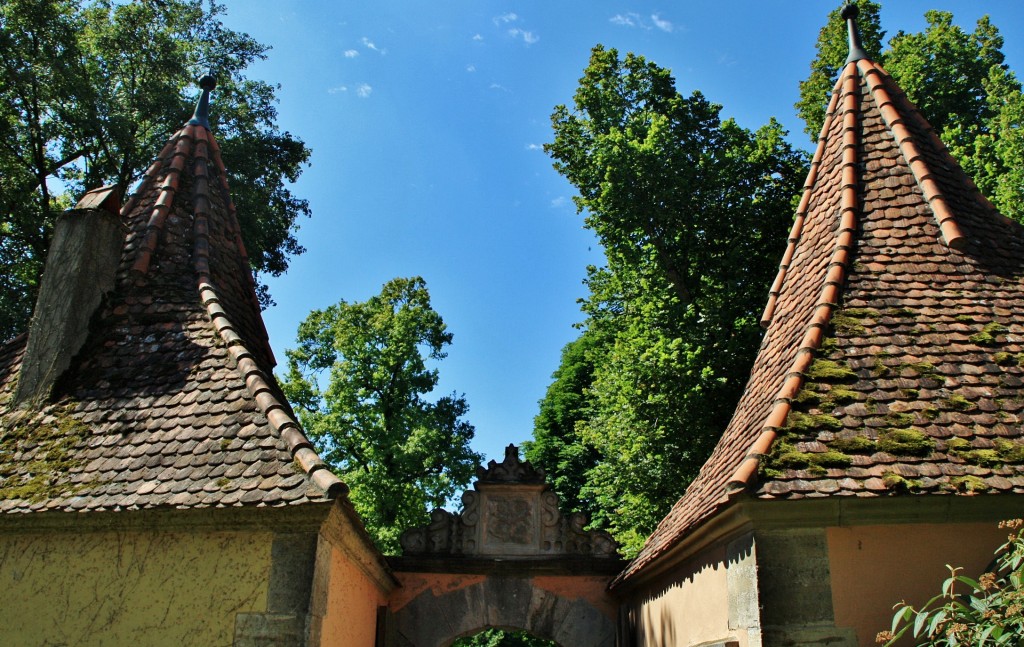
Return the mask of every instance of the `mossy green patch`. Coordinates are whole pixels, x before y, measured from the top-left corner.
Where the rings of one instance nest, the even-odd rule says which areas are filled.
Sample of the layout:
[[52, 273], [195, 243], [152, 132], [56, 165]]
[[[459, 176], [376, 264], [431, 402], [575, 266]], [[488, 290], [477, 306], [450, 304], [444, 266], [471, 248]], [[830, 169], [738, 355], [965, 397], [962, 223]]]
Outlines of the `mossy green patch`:
[[926, 362], [918, 362], [914, 363], [909, 363], [904, 365], [905, 367], [913, 370], [923, 377], [930, 377], [934, 378], [937, 374], [936, 368], [933, 364]]
[[857, 392], [851, 390], [839, 385], [835, 385], [830, 388], [825, 397], [836, 404], [847, 404], [855, 401], [859, 398]]
[[970, 323], [974, 323], [974, 318], [970, 315], [963, 314], [956, 316], [955, 320], [959, 322]]
[[959, 394], [953, 394], [942, 401], [946, 408], [957, 411], [965, 412], [975, 409], [976, 405]]
[[823, 359], [815, 359], [812, 363], [808, 370], [808, 376], [813, 379], [827, 381], [853, 381], [857, 379], [856, 373], [847, 366], [836, 361]]
[[849, 317], [860, 319], [865, 318], [878, 318], [882, 315], [876, 310], [868, 308], [845, 308], [840, 313]]
[[875, 452], [875, 442], [863, 435], [856, 435], [849, 437], [842, 437], [836, 438], [829, 442], [828, 446], [837, 451], [847, 454], [870, 453]]
[[890, 412], [885, 416], [885, 420], [888, 425], [899, 428], [907, 428], [913, 425], [915, 418], [913, 414], [906, 413]]
[[793, 411], [792, 410], [787, 418], [787, 430], [803, 435], [810, 435], [811, 432], [826, 430], [835, 431], [843, 428], [841, 421], [833, 416], [826, 414], [809, 414]]
[[874, 359], [872, 367], [872, 373], [877, 377], [883, 377], [888, 376], [891, 372], [891, 368], [885, 364], [882, 357], [876, 356]]
[[982, 478], [970, 475], [952, 478], [950, 484], [955, 490], [966, 493], [978, 493], [987, 491], [991, 488]]
[[833, 467], [847, 467], [852, 463], [852, 459], [847, 455], [837, 451], [830, 450], [825, 452], [808, 452], [788, 451], [777, 456], [774, 461], [774, 466], [790, 469], [807, 469]]
[[1004, 325], [994, 322], [984, 325], [982, 330], [969, 338], [970, 341], [981, 346], [990, 346], [998, 343], [998, 335], [1004, 334], [1008, 331]]
[[1005, 352], [998, 352], [993, 355], [993, 361], [998, 365], [1005, 366], [1010, 365], [1014, 363], [1014, 357], [1011, 353]]
[[920, 489], [921, 485], [920, 481], [906, 478], [893, 472], [888, 472], [883, 475], [882, 480], [886, 488], [895, 492], [902, 493], [908, 493], [916, 491]]
[[996, 450], [1004, 462], [1016, 464], [1024, 463], [1024, 443], [1002, 439], [998, 439], [993, 442]]
[[0, 444], [26, 452], [28, 458], [23, 462], [0, 461], [0, 499], [20, 499], [34, 502], [72, 494], [85, 488], [88, 484], [70, 484], [67, 475], [85, 462], [74, 451], [91, 433], [90, 428], [79, 420], [66, 413], [59, 413], [54, 423], [26, 422], [9, 426], [0, 440]]
[[794, 399], [794, 402], [804, 405], [815, 405], [820, 403], [823, 396], [810, 388], [805, 387], [799, 392]]
[[920, 393], [918, 389], [906, 388], [908, 389], [900, 389], [899, 393], [903, 399], [917, 399]]
[[934, 449], [935, 443], [933, 439], [917, 429], [909, 429], [896, 428], [883, 430], [879, 435], [875, 446], [880, 450], [895, 455], [924, 456], [928, 454]]
[[830, 321], [831, 326], [836, 332], [846, 336], [860, 336], [866, 333], [866, 328], [857, 318], [847, 315], [845, 310], [833, 314]]

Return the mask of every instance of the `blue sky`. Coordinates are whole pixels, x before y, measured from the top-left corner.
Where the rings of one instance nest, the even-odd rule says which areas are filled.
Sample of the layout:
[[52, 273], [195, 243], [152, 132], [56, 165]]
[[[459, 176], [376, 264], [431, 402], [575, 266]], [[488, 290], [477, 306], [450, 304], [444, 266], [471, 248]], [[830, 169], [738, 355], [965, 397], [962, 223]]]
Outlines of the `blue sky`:
[[[572, 205], [573, 188], [555, 172], [540, 146], [552, 139], [549, 117], [555, 104], [569, 103], [595, 43], [640, 54], [672, 70], [684, 95], [698, 89], [746, 128], [756, 128], [775, 115], [791, 132], [795, 144], [810, 147], [792, 107], [828, 11], [838, 3], [803, 0], [650, 2], [549, 0], [502, 3], [478, 0], [381, 0], [366, 2], [311, 0], [226, 0], [226, 24], [272, 47], [267, 60], [251, 69], [250, 76], [279, 84], [279, 125], [302, 138], [313, 150], [312, 163], [293, 190], [311, 203], [313, 218], [302, 222], [299, 238], [308, 253], [293, 259], [287, 275], [268, 281], [277, 305], [264, 314], [274, 350], [282, 364], [300, 322], [314, 308], [372, 297], [392, 277], [421, 275], [455, 339], [447, 359], [440, 363], [441, 393], [464, 392], [477, 433], [473, 448], [500, 461], [504, 445], [529, 439], [538, 404], [558, 363], [560, 348], [575, 337], [586, 264], [601, 264], [603, 254]], [[883, 1], [882, 23], [888, 34], [923, 29], [925, 9], [952, 10], [956, 23], [972, 30], [978, 17], [987, 11], [1006, 39], [1005, 52], [1012, 69], [1024, 73], [1024, 4], [1018, 0]], [[780, 258], [786, 232], [779, 232]]]

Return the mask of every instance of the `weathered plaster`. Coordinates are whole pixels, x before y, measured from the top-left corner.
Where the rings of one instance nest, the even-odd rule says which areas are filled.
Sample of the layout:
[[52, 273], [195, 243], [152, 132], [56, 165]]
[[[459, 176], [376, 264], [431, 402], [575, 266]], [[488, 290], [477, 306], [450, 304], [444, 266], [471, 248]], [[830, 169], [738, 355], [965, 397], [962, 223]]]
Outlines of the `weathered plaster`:
[[456, 639], [492, 627], [522, 630], [564, 646], [611, 647], [614, 643], [615, 618], [609, 611], [611, 603], [602, 597], [608, 578], [595, 577], [502, 575], [498, 574], [478, 575], [400, 572], [396, 575], [413, 590], [407, 594], [403, 592], [392, 600], [393, 632], [387, 644], [414, 647], [447, 647]]
[[428, 591], [435, 596], [440, 596], [482, 582], [486, 579], [485, 575], [470, 575], [427, 573], [410, 573], [400, 572], [395, 574], [401, 584], [401, 588], [395, 591], [389, 601], [389, 607], [392, 612], [397, 612], [422, 593]]
[[[645, 587], [631, 592], [627, 603], [636, 647], [669, 647], [699, 645], [735, 645], [739, 647], [759, 647], [756, 611], [757, 594], [749, 577], [753, 559], [753, 552], [748, 536], [737, 542], [716, 544], [676, 567], [672, 573]], [[738, 569], [730, 578], [729, 569]]]
[[610, 578], [603, 576], [584, 577], [580, 576], [540, 576], [532, 578], [533, 585], [567, 600], [584, 600], [613, 620], [617, 617], [619, 603], [608, 594], [607, 587]]
[[882, 525], [828, 528], [827, 535], [832, 583], [832, 598], [837, 626], [854, 628], [859, 646], [868, 647], [875, 644], [874, 639], [878, 631], [889, 629], [893, 614], [893, 605], [903, 600], [917, 606], [939, 593], [942, 582], [949, 574], [946, 564], [965, 568], [963, 573], [974, 578], [980, 575], [993, 559], [994, 550], [1006, 540], [1006, 530], [999, 530], [995, 522], [990, 523]]
[[3, 642], [6, 647], [37, 647], [41, 645], [137, 645], [179, 647], [183, 645], [232, 645], [237, 614], [265, 611], [271, 563], [272, 534], [268, 532], [128, 532], [0, 534], [0, 623], [4, 628]]
[[326, 602], [327, 612], [320, 631], [320, 647], [375, 647], [376, 627], [378, 608], [386, 603], [386, 599], [374, 582], [340, 549], [334, 548], [330, 550], [330, 579]]

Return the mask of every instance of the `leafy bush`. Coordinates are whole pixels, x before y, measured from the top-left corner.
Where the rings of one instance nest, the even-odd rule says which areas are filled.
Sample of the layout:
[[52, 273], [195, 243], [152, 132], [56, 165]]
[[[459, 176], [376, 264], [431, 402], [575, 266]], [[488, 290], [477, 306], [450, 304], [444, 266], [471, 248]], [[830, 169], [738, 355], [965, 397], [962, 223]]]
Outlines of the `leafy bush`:
[[[962, 569], [950, 567], [951, 576], [943, 583], [942, 591], [917, 610], [905, 602], [897, 605], [891, 631], [884, 631], [877, 634], [876, 642], [892, 647], [909, 631], [918, 647], [953, 647], [968, 645], [977, 647], [1000, 646], [1024, 647], [1024, 535], [1020, 531], [1024, 520], [1015, 519], [1001, 522], [999, 527], [1011, 529], [1007, 542], [996, 550], [996, 571], [984, 573], [977, 580], [958, 574]], [[966, 587], [967, 591], [957, 591], [957, 587]]]

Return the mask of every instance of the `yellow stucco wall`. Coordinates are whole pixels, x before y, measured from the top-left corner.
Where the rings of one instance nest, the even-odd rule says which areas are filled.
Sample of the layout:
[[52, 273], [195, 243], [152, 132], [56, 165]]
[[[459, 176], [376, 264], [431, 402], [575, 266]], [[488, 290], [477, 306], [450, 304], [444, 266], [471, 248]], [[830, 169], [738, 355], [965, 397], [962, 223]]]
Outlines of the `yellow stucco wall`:
[[232, 645], [236, 612], [265, 612], [272, 539], [270, 532], [208, 532], [204, 533], [95, 531], [36, 534], [0, 534], [0, 641], [5, 647], [145, 645], [149, 647], [196, 645], [215, 647]]
[[996, 523], [965, 523], [961, 524], [918, 524], [833, 527], [827, 530], [835, 623], [837, 627], [852, 627], [856, 629], [858, 644], [864, 647], [875, 645], [876, 632], [890, 628], [894, 605], [902, 600], [919, 605], [938, 593], [949, 572], [945, 565], [964, 567], [964, 574], [974, 577], [979, 576], [993, 558], [995, 549], [1006, 540], [1006, 530], [999, 530]]
[[674, 570], [671, 579], [633, 596], [632, 609], [637, 635], [637, 647], [672, 647], [694, 645], [731, 638], [737, 639], [741, 647], [747, 647], [747, 631], [736, 632], [729, 629], [729, 596], [725, 546], [719, 545], [703, 552], [696, 558]]
[[327, 599], [327, 612], [321, 628], [321, 647], [375, 647], [377, 608], [386, 604], [386, 599], [378, 586], [354, 562], [344, 551], [334, 546], [331, 551], [330, 576]]

